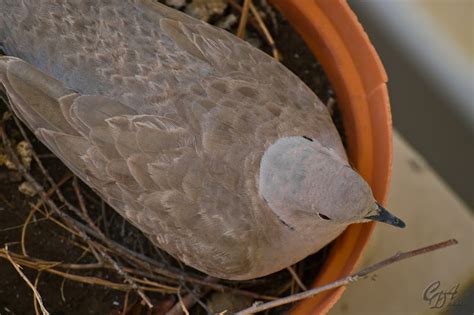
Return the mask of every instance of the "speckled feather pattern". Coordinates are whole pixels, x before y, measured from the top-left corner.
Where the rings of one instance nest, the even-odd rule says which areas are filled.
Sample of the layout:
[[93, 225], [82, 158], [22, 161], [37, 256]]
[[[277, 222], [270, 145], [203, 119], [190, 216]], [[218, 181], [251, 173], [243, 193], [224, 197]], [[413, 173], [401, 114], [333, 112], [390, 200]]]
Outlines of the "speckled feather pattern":
[[278, 138], [295, 135], [313, 137], [345, 158], [338, 134], [325, 107], [302, 81], [270, 57], [230, 34], [151, 1], [97, 0], [0, 0], [0, 41], [8, 54], [22, 59], [4, 57], [0, 59], [0, 78], [15, 112], [57, 156], [116, 210], [140, 229], [157, 245], [191, 266], [218, 277], [242, 279], [264, 275], [285, 267], [308, 255], [308, 249], [291, 248], [292, 254], [285, 254], [285, 247], [297, 247], [308, 240], [293, 235], [278, 219], [258, 193], [259, 162], [265, 149]]

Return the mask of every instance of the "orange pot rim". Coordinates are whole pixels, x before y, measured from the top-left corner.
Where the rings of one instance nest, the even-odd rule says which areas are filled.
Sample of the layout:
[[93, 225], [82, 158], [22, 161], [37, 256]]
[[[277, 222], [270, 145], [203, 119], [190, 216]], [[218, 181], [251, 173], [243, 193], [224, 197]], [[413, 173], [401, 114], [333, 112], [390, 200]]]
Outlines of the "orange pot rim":
[[[272, 4], [284, 15], [306, 43], [323, 67], [336, 93], [348, 144], [347, 151], [352, 164], [369, 183], [377, 200], [382, 203], [386, 202], [391, 174], [392, 150], [392, 125], [388, 93], [386, 85], [387, 77], [383, 66], [367, 35], [345, 0], [271, 0]], [[364, 250], [374, 228], [374, 223], [352, 224], [335, 240], [329, 254], [313, 284], [314, 287], [323, 285], [350, 274], [355, 268]], [[292, 309], [291, 314], [325, 314], [339, 299], [346, 287], [341, 287], [320, 294], [312, 298], [304, 300]]]

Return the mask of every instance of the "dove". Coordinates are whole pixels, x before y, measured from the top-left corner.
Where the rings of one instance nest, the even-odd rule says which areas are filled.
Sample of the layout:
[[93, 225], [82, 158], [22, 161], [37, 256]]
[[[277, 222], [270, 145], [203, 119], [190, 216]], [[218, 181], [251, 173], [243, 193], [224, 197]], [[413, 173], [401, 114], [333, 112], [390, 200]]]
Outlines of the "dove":
[[231, 34], [150, 0], [0, 0], [0, 43], [7, 56], [0, 57], [0, 87], [7, 96], [12, 110], [59, 159], [121, 215], [137, 227], [157, 246], [188, 265], [214, 277], [236, 280], [252, 279], [270, 274], [293, 264], [316, 252], [334, 239], [350, 224], [375, 220], [403, 228], [404, 223], [377, 203], [368, 184], [349, 164], [339, 135], [324, 104], [300, 79], [274, 59]]

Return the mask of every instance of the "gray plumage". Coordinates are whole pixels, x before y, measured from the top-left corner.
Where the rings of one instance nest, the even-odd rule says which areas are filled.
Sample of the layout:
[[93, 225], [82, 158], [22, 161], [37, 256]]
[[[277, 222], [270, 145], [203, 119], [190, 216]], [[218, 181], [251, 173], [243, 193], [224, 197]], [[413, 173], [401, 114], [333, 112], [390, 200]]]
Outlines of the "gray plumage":
[[[214, 276], [231, 279], [248, 279], [272, 273], [292, 264], [318, 250], [337, 236], [350, 223], [362, 221], [377, 209], [369, 187], [349, 166], [338, 134], [325, 107], [309, 88], [291, 72], [270, 57], [228, 33], [149, 0], [20, 0], [0, 0], [0, 42], [9, 57], [0, 57], [0, 82], [9, 98], [13, 110], [66, 165], [115, 209], [147, 235], [154, 243], [185, 263]], [[318, 213], [331, 219], [323, 220]]]

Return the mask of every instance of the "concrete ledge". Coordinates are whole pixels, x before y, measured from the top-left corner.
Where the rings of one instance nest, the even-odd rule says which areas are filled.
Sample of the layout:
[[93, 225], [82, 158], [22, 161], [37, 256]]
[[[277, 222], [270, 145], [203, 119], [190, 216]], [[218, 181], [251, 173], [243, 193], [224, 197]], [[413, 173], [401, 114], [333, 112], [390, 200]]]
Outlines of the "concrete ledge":
[[[453, 36], [446, 35], [442, 28], [446, 22], [440, 17], [436, 19], [421, 8], [415, 0], [404, 1], [400, 0], [348, 0], [381, 57], [389, 78], [388, 84], [394, 125], [401, 133], [460, 196], [465, 202], [474, 208], [474, 195], [472, 187], [474, 152], [473, 138], [474, 134], [474, 92], [472, 88], [474, 80], [474, 65], [463, 50], [455, 42]], [[462, 30], [468, 38], [474, 39], [472, 1], [466, 0], [447, 1], [427, 0], [434, 8], [436, 3], [443, 7], [452, 7], [451, 12], [470, 12], [471, 19], [464, 19], [465, 26]], [[460, 20], [460, 16], [456, 14], [455, 19]]]
[[[348, 287], [342, 298], [329, 314], [436, 314], [445, 312], [459, 314], [473, 314], [473, 306], [464, 301], [456, 301], [462, 306], [449, 306], [450, 295], [444, 296], [448, 299], [441, 308], [432, 308], [440, 295], [436, 295], [430, 302], [422, 298], [426, 288], [438, 280], [440, 284], [438, 289], [428, 293], [428, 298], [442, 291], [448, 291], [459, 284], [456, 296], [460, 298], [462, 291], [474, 282], [474, 218], [469, 210], [441, 179], [413, 149], [395, 132], [394, 143], [394, 158], [392, 187], [389, 202], [389, 209], [407, 222], [407, 227], [403, 230], [380, 224], [376, 228], [360, 266], [365, 266], [385, 258], [401, 250], [407, 250], [454, 238], [460, 242], [456, 246], [410, 259], [388, 267], [377, 272], [374, 279], [365, 279]], [[443, 301], [438, 301], [440, 307]]]

